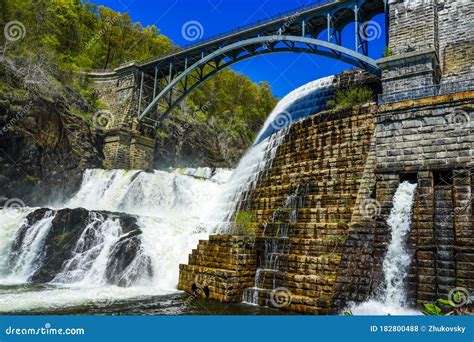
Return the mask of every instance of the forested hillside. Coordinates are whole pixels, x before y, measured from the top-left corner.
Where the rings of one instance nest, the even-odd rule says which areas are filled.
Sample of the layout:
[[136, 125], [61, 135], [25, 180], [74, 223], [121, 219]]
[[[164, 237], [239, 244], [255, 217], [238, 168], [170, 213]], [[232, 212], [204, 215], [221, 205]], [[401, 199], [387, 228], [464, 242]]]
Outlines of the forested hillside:
[[[51, 174], [53, 169], [61, 167], [57, 177], [65, 180], [76, 179], [84, 167], [102, 167], [101, 137], [91, 123], [93, 114], [104, 107], [96, 98], [82, 72], [97, 69], [112, 69], [124, 63], [142, 61], [179, 48], [155, 26], [144, 27], [139, 23], [134, 23], [127, 13], [119, 13], [107, 8], [78, 0], [0, 0], [0, 25], [4, 34], [0, 34], [0, 127], [6, 128], [0, 136], [0, 182], [13, 193], [26, 187], [25, 192], [39, 184], [45, 174]], [[185, 104], [158, 129], [155, 167], [211, 166], [232, 167], [251, 143], [276, 101], [268, 84], [256, 84], [244, 76], [227, 69], [204, 84], [187, 98]], [[180, 130], [184, 123], [189, 128], [185, 135]], [[207, 107], [207, 111], [196, 113], [195, 108]], [[72, 169], [77, 177], [68, 176]]]

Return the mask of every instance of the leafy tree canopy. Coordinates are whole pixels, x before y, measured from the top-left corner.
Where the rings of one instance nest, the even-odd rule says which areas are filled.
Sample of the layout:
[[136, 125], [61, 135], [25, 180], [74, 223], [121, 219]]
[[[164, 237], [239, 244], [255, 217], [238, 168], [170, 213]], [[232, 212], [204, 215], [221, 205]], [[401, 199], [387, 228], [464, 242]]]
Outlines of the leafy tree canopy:
[[[34, 57], [39, 55], [46, 56], [50, 62], [57, 66], [63, 82], [70, 78], [71, 71], [85, 71], [95, 69], [112, 69], [122, 64], [134, 61], [142, 61], [170, 51], [176, 48], [168, 37], [160, 33], [159, 29], [153, 25], [144, 27], [139, 23], [133, 23], [128, 13], [118, 13], [109, 8], [77, 0], [0, 0], [0, 22], [2, 29], [9, 21], [20, 21], [25, 27], [24, 37], [18, 42], [10, 42], [1, 34], [0, 44], [7, 47], [8, 52], [17, 55]], [[218, 127], [231, 129], [252, 139], [277, 101], [272, 95], [271, 89], [268, 83], [256, 84], [244, 76], [227, 69], [209, 80], [187, 98], [189, 106], [197, 107], [208, 106], [204, 119], [214, 118]]]

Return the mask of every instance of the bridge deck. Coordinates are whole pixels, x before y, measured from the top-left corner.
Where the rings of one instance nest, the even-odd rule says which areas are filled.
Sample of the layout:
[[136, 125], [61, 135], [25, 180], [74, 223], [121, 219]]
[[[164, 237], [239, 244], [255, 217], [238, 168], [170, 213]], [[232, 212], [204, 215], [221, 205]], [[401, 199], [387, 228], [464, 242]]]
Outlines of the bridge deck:
[[[328, 12], [334, 15], [334, 26], [338, 26], [342, 27], [354, 20], [354, 14], [350, 10], [354, 0], [321, 0], [312, 5], [300, 7], [294, 10], [282, 13], [268, 19], [261, 20], [253, 23], [186, 46], [185, 47], [143, 62], [137, 64], [145, 71], [151, 69], [157, 65], [166, 63], [171, 60], [175, 60], [181, 62], [187, 56], [192, 57], [206, 50], [213, 51], [217, 47], [250, 37], [254, 37], [259, 34], [273, 34], [281, 27], [291, 22], [286, 29], [287, 35], [301, 30], [301, 21], [306, 20], [311, 27], [314, 35], [316, 35], [327, 28], [327, 23], [326, 16]], [[375, 15], [383, 12], [385, 7], [384, 0], [369, 0], [363, 2], [362, 8], [363, 20], [368, 20]]]

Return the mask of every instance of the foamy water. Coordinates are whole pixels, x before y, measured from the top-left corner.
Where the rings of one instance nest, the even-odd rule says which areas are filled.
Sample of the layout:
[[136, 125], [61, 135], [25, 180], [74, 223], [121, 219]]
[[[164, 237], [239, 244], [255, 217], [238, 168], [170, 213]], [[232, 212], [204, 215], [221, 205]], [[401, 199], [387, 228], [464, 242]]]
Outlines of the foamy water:
[[422, 313], [408, 307], [407, 300], [406, 281], [411, 260], [411, 256], [406, 247], [407, 239], [410, 231], [412, 220], [412, 209], [417, 185], [407, 182], [403, 182], [398, 188], [393, 199], [393, 207], [389, 217], [387, 223], [391, 230], [391, 240], [386, 254], [384, 258], [383, 265], [384, 286], [376, 297], [360, 304], [353, 304], [349, 309], [354, 315], [418, 315]]
[[[86, 170], [80, 190], [64, 207], [73, 208], [83, 207], [89, 210], [104, 210], [136, 215], [138, 225], [142, 230], [142, 248], [139, 255], [125, 272], [124, 276], [142, 274], [131, 286], [124, 288], [108, 285], [106, 279], [106, 269], [111, 250], [122, 235], [118, 220], [113, 218], [104, 219], [102, 215], [90, 213], [89, 224], [75, 247], [73, 259], [64, 261], [63, 267], [52, 282], [57, 287], [44, 291], [23, 291], [19, 293], [0, 290], [0, 311], [13, 311], [31, 308], [46, 308], [79, 304], [97, 300], [101, 296], [105, 299], [120, 299], [154, 295], [163, 295], [177, 291], [179, 264], [187, 262], [187, 256], [200, 240], [207, 237], [212, 229], [208, 220], [222, 189], [222, 184], [230, 175], [229, 170], [216, 170], [210, 178], [206, 180], [207, 170], [195, 170], [187, 169], [186, 174], [157, 171], [152, 173], [118, 170]], [[0, 285], [25, 284], [39, 265], [40, 256], [45, 243], [44, 239], [50, 229], [56, 213], [52, 211], [28, 229], [14, 264], [7, 265], [12, 250], [12, 246], [21, 226], [26, 222], [26, 216], [35, 209], [27, 208], [20, 211], [0, 210]], [[153, 274], [151, 279], [142, 269], [144, 256], [151, 259]]]
[[[49, 308], [73, 306], [91, 302], [116, 300], [168, 294], [176, 291], [179, 273], [179, 264], [187, 262], [188, 254], [197, 246], [200, 239], [205, 239], [214, 232], [227, 233], [232, 226], [233, 215], [244, 202], [242, 195], [254, 190], [259, 180], [271, 166], [278, 148], [283, 141], [289, 125], [323, 108], [333, 81], [333, 76], [307, 84], [294, 91], [284, 98], [271, 113], [254, 144], [244, 155], [235, 170], [219, 170], [208, 168], [148, 172], [117, 170], [86, 170], [79, 192], [66, 203], [51, 205], [53, 210], [82, 207], [91, 211], [109, 211], [134, 215], [141, 230], [141, 248], [138, 255], [125, 271], [127, 288], [107, 285], [106, 268], [113, 248], [123, 236], [117, 217], [106, 218], [102, 215], [91, 212], [88, 219], [89, 224], [74, 249], [75, 256], [66, 261], [48, 289], [36, 290], [26, 286], [23, 290], [4, 288], [0, 291], [0, 311], [16, 311], [31, 308]], [[0, 210], [0, 285], [27, 283], [41, 261], [41, 252], [45, 243], [44, 239], [51, 227], [51, 220], [56, 216], [54, 211], [28, 229], [27, 236], [14, 269], [8, 266], [8, 262], [11, 256], [13, 243], [27, 216], [35, 208], [26, 208], [19, 212], [15, 219], [8, 218], [8, 210]], [[143, 270], [144, 261], [151, 260], [152, 276]], [[289, 115], [288, 121], [281, 122], [282, 111]]]

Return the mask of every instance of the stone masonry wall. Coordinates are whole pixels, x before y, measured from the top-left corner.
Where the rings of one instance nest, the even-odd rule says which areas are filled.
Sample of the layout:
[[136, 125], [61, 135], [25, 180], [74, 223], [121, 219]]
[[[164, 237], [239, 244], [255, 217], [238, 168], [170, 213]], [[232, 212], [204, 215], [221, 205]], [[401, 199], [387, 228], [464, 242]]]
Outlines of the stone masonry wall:
[[453, 82], [470, 79], [474, 78], [474, 66], [472, 62], [472, 57], [474, 54], [474, 28], [473, 24], [474, 16], [474, 2], [467, 0], [445, 0], [439, 2], [438, 14], [439, 44], [439, 55], [443, 77], [442, 82]]
[[437, 0], [414, 1], [410, 0], [389, 0], [389, 38], [388, 47], [391, 54], [377, 62], [382, 71], [383, 90], [385, 94], [434, 85], [438, 83], [440, 78], [439, 58], [438, 53], [439, 45], [438, 22], [438, 11]]
[[386, 224], [392, 205], [392, 200], [400, 181], [409, 180], [418, 184], [413, 211], [413, 221], [408, 242], [408, 250], [413, 257], [408, 279], [408, 298], [411, 305], [419, 307], [423, 304], [448, 295], [456, 287], [462, 287], [472, 292], [474, 283], [473, 275], [469, 268], [469, 262], [474, 259], [473, 238], [474, 234], [473, 215], [473, 187], [472, 178], [474, 139], [472, 129], [474, 92], [444, 96], [384, 106], [380, 107], [377, 116], [376, 144], [377, 166], [375, 171], [377, 215], [363, 223], [354, 225], [344, 248], [344, 253], [336, 285], [335, 309], [342, 308], [352, 301], [359, 302], [379, 293], [383, 286], [382, 262], [390, 239], [390, 231]]
[[94, 80], [94, 89], [99, 99], [107, 105], [107, 109], [97, 112], [94, 118], [96, 126], [104, 131], [104, 147], [105, 165], [109, 168], [120, 169], [146, 169], [151, 167], [154, 154], [154, 133], [140, 126], [137, 120], [139, 91], [138, 82], [139, 70], [133, 63], [116, 69], [112, 72], [88, 75]]
[[[382, 81], [385, 94], [427, 87], [441, 83], [446, 85], [442, 88], [443, 92], [450, 83], [463, 81], [472, 83], [474, 68], [471, 57], [474, 52], [474, 29], [472, 25], [474, 18], [474, 2], [466, 0], [426, 0], [422, 1], [408, 0], [390, 0], [389, 5], [389, 40], [388, 45], [391, 55], [377, 61], [383, 73]], [[425, 96], [432, 96], [437, 95], [434, 89], [425, 89]], [[467, 85], [461, 86], [455, 87], [461, 91], [467, 89]]]
[[[291, 302], [281, 309], [307, 313], [324, 314], [330, 312], [338, 266], [341, 258], [343, 242], [346, 238], [364, 173], [370, 146], [373, 141], [375, 128], [371, 113], [373, 107], [352, 111], [322, 113], [293, 125], [278, 150], [271, 169], [261, 180], [253, 194], [250, 206], [248, 210], [259, 225], [253, 259], [246, 266], [245, 272], [239, 276], [233, 262], [235, 255], [221, 254], [220, 250], [225, 250], [229, 240], [212, 236], [209, 241], [201, 241], [196, 251], [190, 255], [189, 265], [181, 265], [180, 282], [179, 288], [190, 292], [193, 280], [210, 275], [217, 269], [226, 269], [228, 279], [238, 279], [232, 286], [236, 293], [235, 296], [223, 296], [222, 292], [214, 297], [222, 301], [242, 301], [242, 289], [254, 286], [256, 268], [262, 261], [258, 256], [264, 253], [265, 240], [276, 235], [280, 222], [269, 222], [269, 218], [282, 208], [284, 202], [298, 185], [307, 188], [303, 207], [298, 210], [298, 222], [288, 225], [289, 253], [285, 256], [281, 256], [281, 278], [277, 282], [291, 293]], [[259, 303], [270, 303], [267, 298], [273, 289], [273, 281], [269, 278], [265, 285], [267, 290], [260, 293]], [[229, 288], [229, 281], [222, 278], [211, 276], [217, 282], [214, 288]]]
[[[467, 92], [448, 96], [441, 96], [365, 109], [351, 113], [324, 113], [295, 124], [291, 127], [279, 149], [269, 172], [262, 178], [251, 196], [249, 210], [260, 225], [252, 253], [255, 257], [240, 280], [236, 276], [234, 286], [240, 290], [231, 299], [220, 296], [223, 301], [238, 301], [244, 288], [253, 286], [252, 275], [260, 264], [265, 242], [287, 223], [289, 242], [288, 254], [280, 256], [279, 272], [265, 280], [257, 302], [261, 305], [272, 305], [268, 298], [272, 293], [275, 282], [290, 293], [291, 302], [279, 309], [315, 314], [337, 313], [351, 302], [362, 302], [379, 293], [383, 287], [383, 274], [382, 265], [391, 234], [386, 222], [392, 208], [393, 197], [400, 183], [407, 180], [418, 184], [413, 211], [413, 221], [408, 243], [408, 250], [413, 257], [407, 280], [409, 303], [418, 307], [437, 298], [444, 297], [457, 286], [473, 292], [474, 280], [471, 264], [474, 259], [474, 245], [473, 204], [474, 182], [473, 161], [474, 137], [472, 130], [474, 92]], [[214, 260], [213, 269], [229, 269], [227, 255], [216, 262], [214, 249], [207, 250], [207, 242], [200, 242], [198, 258], [191, 257], [189, 266], [181, 266], [185, 279], [197, 279], [207, 272], [203, 266]], [[285, 201], [298, 185], [306, 187], [304, 205], [297, 211], [298, 220], [293, 224], [284, 209]], [[221, 289], [229, 285], [226, 279], [213, 278]], [[268, 221], [276, 212], [283, 209], [279, 222]], [[375, 113], [376, 126], [371, 119]], [[216, 245], [229, 243], [216, 241]]]
[[[472, 292], [474, 288], [472, 273], [468, 271], [468, 261], [473, 259], [473, 241], [474, 231], [472, 211], [473, 198], [471, 175], [474, 164], [473, 154], [474, 146], [473, 122], [474, 118], [474, 92], [428, 99], [382, 107], [377, 118], [377, 150], [378, 172], [383, 176], [377, 186], [385, 184], [391, 180], [396, 184], [402, 180], [401, 174], [411, 173], [418, 184], [417, 193], [414, 206], [413, 224], [409, 240], [409, 249], [414, 255], [410, 272], [409, 287], [409, 298], [412, 304], [417, 306], [440, 297], [446, 297], [451, 290], [458, 286], [463, 287]], [[386, 197], [379, 199], [388, 201], [393, 194], [389, 192]], [[389, 212], [381, 214], [384, 221]]]
[[378, 168], [379, 172], [411, 172], [431, 170], [435, 168], [441, 169], [472, 166], [473, 162], [474, 137], [472, 133], [474, 117], [473, 97], [474, 91], [450, 96], [442, 96], [400, 103], [381, 107], [377, 119], [376, 139]]
[[389, 20], [390, 24], [389, 47], [392, 52], [397, 55], [410, 51], [415, 51], [438, 49], [439, 42], [438, 37], [438, 8], [437, 4], [438, 0], [425, 0], [421, 1], [413, 0], [389, 0]]
[[189, 257], [189, 261], [187, 265], [180, 265], [179, 283], [178, 288], [194, 295], [223, 302], [240, 302], [242, 299], [243, 289], [247, 287], [253, 286], [257, 264], [256, 245], [256, 240], [253, 238], [222, 235], [220, 236], [210, 236], [208, 241], [203, 239]]

